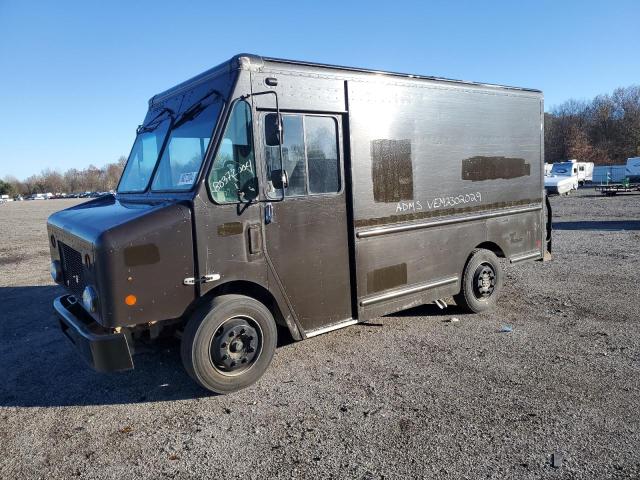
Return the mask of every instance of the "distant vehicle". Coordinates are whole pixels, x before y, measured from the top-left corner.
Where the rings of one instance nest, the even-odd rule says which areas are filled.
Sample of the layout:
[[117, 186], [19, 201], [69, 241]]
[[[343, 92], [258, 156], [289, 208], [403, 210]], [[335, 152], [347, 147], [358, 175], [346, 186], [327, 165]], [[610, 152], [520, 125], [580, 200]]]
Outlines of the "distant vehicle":
[[[52, 276], [67, 292], [53, 302], [63, 330], [81, 354], [99, 371], [133, 369], [133, 339], [180, 333], [182, 359], [188, 373], [202, 386], [220, 394], [235, 391], [256, 381], [269, 366], [277, 344], [277, 324], [298, 341], [424, 303], [446, 307], [444, 299], [454, 295], [458, 306], [474, 313], [495, 307], [505, 277], [498, 256], [511, 263], [542, 260], [549, 247], [551, 219], [545, 212], [542, 176], [542, 92], [533, 90], [240, 55], [151, 99], [116, 192], [53, 214], [48, 221]], [[409, 337], [401, 348], [418, 349]]]
[[577, 174], [579, 186], [581, 186], [586, 183], [590, 183], [593, 181], [594, 163], [592, 162], [575, 162], [578, 168]]
[[568, 195], [573, 190], [577, 190], [579, 185], [578, 176], [578, 166], [576, 161], [569, 160], [569, 161], [555, 163], [552, 165], [551, 174], [544, 178], [544, 186], [548, 194]]
[[39, 193], [35, 193], [27, 197], [27, 200], [45, 200], [47, 199], [46, 194]]
[[627, 159], [627, 161], [625, 173], [627, 177], [629, 182], [634, 183], [640, 182], [640, 157], [632, 157]]
[[24, 201], [24, 199], [22, 195], [16, 195], [14, 198], [15, 201]]

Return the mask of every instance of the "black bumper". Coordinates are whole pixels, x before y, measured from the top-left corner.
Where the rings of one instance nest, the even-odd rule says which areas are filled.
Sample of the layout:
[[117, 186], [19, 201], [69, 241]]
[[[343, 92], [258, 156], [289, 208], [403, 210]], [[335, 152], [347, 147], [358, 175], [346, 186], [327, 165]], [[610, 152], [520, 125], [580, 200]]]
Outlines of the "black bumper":
[[133, 364], [129, 340], [123, 331], [116, 333], [105, 329], [91, 318], [71, 295], [65, 295], [54, 299], [54, 308], [59, 317], [61, 330], [71, 341], [90, 366], [99, 372], [109, 372], [129, 370], [133, 368]]

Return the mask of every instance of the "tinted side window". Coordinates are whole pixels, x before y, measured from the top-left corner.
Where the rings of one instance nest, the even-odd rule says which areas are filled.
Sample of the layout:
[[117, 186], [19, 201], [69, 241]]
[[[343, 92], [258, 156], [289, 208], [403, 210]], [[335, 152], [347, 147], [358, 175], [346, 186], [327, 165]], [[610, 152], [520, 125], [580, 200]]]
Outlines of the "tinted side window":
[[240, 201], [248, 201], [254, 199], [257, 195], [257, 178], [255, 174], [255, 165], [252, 132], [252, 118], [250, 106], [244, 101], [240, 101], [235, 104], [228, 122], [211, 170], [208, 181], [211, 193], [215, 201], [219, 203], [232, 203]]
[[340, 191], [340, 178], [337, 148], [337, 130], [335, 118], [323, 117], [305, 116], [305, 125], [306, 147], [309, 175], [309, 193], [331, 193]]

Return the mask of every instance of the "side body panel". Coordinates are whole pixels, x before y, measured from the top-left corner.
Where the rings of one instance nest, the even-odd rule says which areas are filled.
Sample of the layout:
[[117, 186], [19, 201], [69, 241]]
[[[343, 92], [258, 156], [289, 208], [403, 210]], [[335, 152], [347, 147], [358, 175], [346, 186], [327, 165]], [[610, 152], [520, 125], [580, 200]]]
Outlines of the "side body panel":
[[[359, 318], [365, 319], [457, 293], [460, 289], [459, 279], [470, 252], [483, 242], [491, 242], [499, 247], [509, 259], [541, 252], [542, 217], [541, 99], [539, 94], [527, 92], [510, 92], [469, 86], [441, 85], [423, 81], [348, 80], [348, 102], [352, 151], [356, 264]], [[486, 214], [509, 211], [521, 212], [487, 219]]]

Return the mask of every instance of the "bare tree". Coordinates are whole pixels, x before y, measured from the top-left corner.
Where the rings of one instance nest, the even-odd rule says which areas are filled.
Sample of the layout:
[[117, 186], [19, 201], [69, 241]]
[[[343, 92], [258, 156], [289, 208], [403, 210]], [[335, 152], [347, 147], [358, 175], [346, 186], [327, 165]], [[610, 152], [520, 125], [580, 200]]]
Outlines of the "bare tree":
[[550, 162], [572, 158], [576, 158], [601, 164], [623, 164], [628, 157], [640, 155], [640, 85], [616, 89], [611, 95], [599, 95], [589, 102], [570, 100], [552, 109], [551, 113], [545, 115], [545, 161]]

